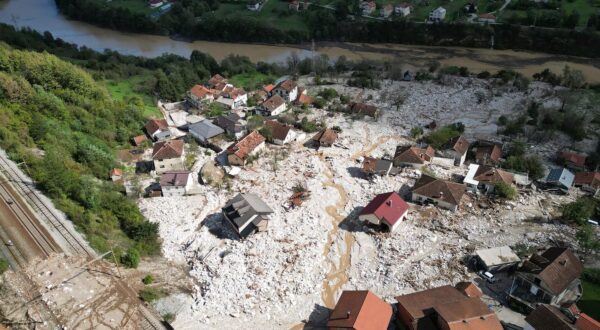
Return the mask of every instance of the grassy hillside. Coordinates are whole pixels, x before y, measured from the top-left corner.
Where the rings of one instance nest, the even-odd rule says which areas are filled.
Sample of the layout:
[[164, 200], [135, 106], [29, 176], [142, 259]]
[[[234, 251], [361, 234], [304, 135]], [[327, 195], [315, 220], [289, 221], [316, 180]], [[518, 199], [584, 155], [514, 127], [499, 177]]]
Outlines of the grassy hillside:
[[109, 249], [111, 245], [123, 248], [135, 247], [145, 255], [159, 252], [157, 226], [144, 219], [134, 202], [128, 199], [120, 192], [120, 188], [107, 180], [110, 169], [116, 166], [115, 150], [128, 144], [129, 137], [139, 133], [149, 111], [143, 101], [122, 97], [114, 100], [103, 84], [96, 82], [88, 72], [53, 55], [13, 49], [5, 44], [0, 44], [0, 144], [14, 160], [26, 162], [33, 177], [40, 187], [86, 236], [93, 247], [101, 252]]

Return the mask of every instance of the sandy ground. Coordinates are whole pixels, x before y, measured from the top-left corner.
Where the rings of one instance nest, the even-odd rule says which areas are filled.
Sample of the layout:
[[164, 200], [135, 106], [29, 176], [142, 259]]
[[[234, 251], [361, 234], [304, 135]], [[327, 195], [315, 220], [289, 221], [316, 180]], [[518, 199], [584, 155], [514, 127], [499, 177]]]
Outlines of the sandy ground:
[[[327, 308], [332, 308], [342, 289], [370, 289], [390, 303], [396, 295], [455, 282], [472, 277], [460, 261], [475, 249], [520, 243], [529, 246], [544, 246], [561, 242], [573, 242], [574, 229], [557, 223], [546, 223], [535, 219], [556, 214], [558, 205], [574, 199], [577, 191], [566, 197], [528, 190], [522, 192], [515, 202], [494, 202], [481, 197], [468, 197], [462, 210], [455, 213], [411, 204], [407, 221], [394, 233], [377, 233], [359, 223], [355, 215], [378, 193], [397, 191], [404, 195], [420, 175], [418, 171], [408, 170], [395, 177], [378, 178], [370, 181], [362, 177], [359, 160], [361, 156], [392, 154], [397, 144], [410, 142], [406, 137], [411, 127], [428, 123], [433, 119], [442, 125], [458, 121], [465, 123], [467, 137], [494, 137], [496, 130], [495, 121], [500, 114], [510, 114], [527, 96], [542, 97], [541, 86], [534, 86], [529, 95], [519, 92], [494, 93], [488, 102], [478, 103], [475, 92], [488, 92], [487, 83], [477, 80], [442, 86], [431, 83], [392, 83], [380, 92], [333, 86], [346, 94], [366, 100], [372, 94], [370, 103], [378, 104], [385, 114], [378, 120], [353, 120], [341, 115], [329, 116], [315, 109], [312, 116], [323, 118], [329, 126], [338, 125], [343, 130], [335, 146], [317, 151], [305, 147], [300, 143], [285, 147], [268, 146], [261, 158], [222, 189], [202, 186], [199, 196], [140, 199], [140, 208], [148, 219], [159, 223], [165, 258], [175, 263], [187, 265], [194, 284], [192, 296], [181, 294], [160, 300], [155, 307], [164, 312], [177, 312], [173, 326], [178, 329], [214, 329], [247, 327], [265, 329], [287, 329], [304, 322], [320, 325], [327, 316]], [[220, 208], [238, 192], [254, 192], [263, 198], [274, 210], [267, 232], [254, 235], [243, 241], [236, 240], [220, 216]], [[287, 201], [296, 183], [303, 183], [312, 194], [300, 208], [289, 209]], [[467, 166], [447, 168], [430, 166], [437, 175], [449, 178], [454, 174], [466, 174]], [[393, 103], [399, 93], [407, 94], [406, 101], [397, 110]], [[557, 145], [541, 145], [536, 151], [556, 150]]]

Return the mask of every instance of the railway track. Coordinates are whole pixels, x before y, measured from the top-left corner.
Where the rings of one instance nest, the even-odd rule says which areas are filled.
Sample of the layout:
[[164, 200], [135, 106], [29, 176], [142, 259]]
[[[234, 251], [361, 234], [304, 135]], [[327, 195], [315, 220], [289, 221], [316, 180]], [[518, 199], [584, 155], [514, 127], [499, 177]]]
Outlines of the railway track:
[[61, 220], [44, 202], [32, 188], [33, 182], [28, 178], [22, 177], [20, 173], [13, 168], [4, 156], [0, 155], [0, 169], [17, 190], [19, 190], [26, 201], [39, 216], [40, 218], [45, 220], [47, 224], [57, 231], [68, 245], [67, 247], [69, 251], [62, 252], [92, 257], [96, 256], [95, 252], [90, 249], [87, 244], [83, 243], [65, 226]]

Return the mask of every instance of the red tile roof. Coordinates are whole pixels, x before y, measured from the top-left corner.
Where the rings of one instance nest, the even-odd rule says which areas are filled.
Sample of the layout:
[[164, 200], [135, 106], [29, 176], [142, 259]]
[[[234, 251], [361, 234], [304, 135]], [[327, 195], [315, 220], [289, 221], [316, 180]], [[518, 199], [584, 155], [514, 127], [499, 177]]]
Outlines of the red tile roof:
[[574, 183], [574, 185], [587, 185], [591, 186], [595, 188], [600, 188], [600, 172], [579, 172], [575, 174]]
[[524, 262], [519, 271], [534, 274], [541, 279], [550, 292], [556, 295], [561, 293], [576, 279], [580, 276], [583, 271], [583, 265], [580, 260], [576, 257], [570, 249], [555, 247], [551, 247], [540, 255], [535, 254], [528, 260]]
[[250, 153], [262, 143], [265, 142], [265, 138], [261, 134], [256, 131], [253, 131], [247, 135], [239, 141], [227, 149], [227, 154], [234, 154], [241, 159], [245, 159]]
[[113, 168], [111, 171], [110, 177], [111, 176], [122, 176], [123, 172], [122, 169], [117, 168]]
[[147, 140], [147, 137], [144, 135], [141, 135], [133, 137], [133, 141], [136, 146], [141, 144], [142, 143]]
[[272, 84], [270, 84], [263, 87], [263, 89], [264, 91], [268, 93], [272, 91], [275, 86]]
[[184, 142], [181, 140], [169, 140], [167, 141], [159, 142], [154, 145], [152, 155], [153, 160], [157, 160], [177, 158], [182, 156], [184, 147]]
[[415, 146], [397, 146], [394, 157], [394, 162], [408, 163], [413, 164], [423, 164], [426, 162], [431, 161], [435, 154], [435, 150], [429, 146], [426, 148], [419, 148]]
[[587, 158], [587, 155], [568, 151], [562, 151], [559, 156], [567, 165], [571, 165], [582, 168], [585, 167], [585, 162]]
[[483, 294], [481, 290], [472, 282], [468, 281], [469, 282], [460, 282], [455, 285], [455, 288], [461, 292], [468, 297], [474, 298], [478, 298], [482, 297]]
[[274, 120], [270, 120], [265, 122], [265, 126], [269, 127], [271, 130], [272, 138], [275, 139], [284, 141], [287, 136], [292, 128], [292, 126], [284, 124]]
[[313, 103], [314, 102], [314, 98], [305, 94], [300, 94], [297, 101], [301, 104], [305, 104], [309, 105]]
[[395, 192], [388, 192], [390, 193], [379, 194], [363, 208], [359, 215], [365, 215], [372, 214], [380, 220], [385, 222], [392, 226], [406, 213], [409, 207], [407, 203]]
[[584, 313], [580, 313], [579, 317], [575, 323], [575, 325], [578, 329], [579, 330], [600, 330], [600, 322], [599, 322], [588, 315]]
[[445, 146], [447, 149], [451, 149], [457, 152], [462, 155], [466, 153], [468, 151], [470, 144], [463, 135], [459, 135], [459, 136], [453, 138], [449, 140], [447, 144]]
[[320, 132], [313, 136], [312, 140], [321, 143], [319, 144], [331, 145], [334, 143], [338, 136], [336, 132], [329, 128], [327, 128], [320, 131]]
[[433, 199], [437, 199], [455, 205], [460, 205], [460, 202], [464, 194], [466, 189], [464, 185], [439, 179], [426, 175], [422, 175], [420, 179], [414, 185], [413, 192]]
[[163, 130], [168, 128], [168, 124], [166, 120], [164, 119], [152, 119], [148, 121], [144, 127], [146, 131], [149, 135], [153, 135], [155, 133], [160, 130]]
[[511, 184], [513, 182], [514, 176], [512, 173], [507, 172], [503, 170], [484, 165], [480, 165], [477, 170], [474, 176], [474, 179], [480, 182], [486, 183], [497, 184], [503, 182], [507, 184]]
[[208, 84], [212, 86], [214, 86], [222, 84], [227, 84], [228, 81], [224, 77], [219, 74], [215, 74], [209, 79]]
[[206, 96], [212, 94], [210, 90], [209, 89], [202, 85], [196, 85], [191, 88], [190, 93], [197, 97], [201, 99], [205, 98]]
[[362, 330], [387, 330], [392, 316], [392, 307], [374, 294], [369, 291], [344, 291], [340, 297], [334, 309], [330, 315], [327, 325], [328, 328], [344, 328]]
[[287, 79], [278, 84], [277, 87], [282, 88], [285, 90], [290, 91], [297, 87], [297, 83], [295, 81], [288, 79]]
[[269, 111], [272, 111], [276, 109], [286, 102], [286, 101], [277, 94], [275, 94], [263, 102], [261, 105], [263, 107]]

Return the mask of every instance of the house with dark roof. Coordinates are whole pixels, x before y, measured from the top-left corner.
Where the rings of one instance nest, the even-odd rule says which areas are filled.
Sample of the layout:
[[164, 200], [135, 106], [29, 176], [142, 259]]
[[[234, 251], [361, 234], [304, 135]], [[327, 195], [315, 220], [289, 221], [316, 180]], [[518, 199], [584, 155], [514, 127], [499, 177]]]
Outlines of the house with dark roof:
[[482, 140], [478, 141], [473, 149], [475, 157], [476, 163], [483, 165], [494, 165], [500, 163], [503, 154], [502, 150], [503, 148], [502, 144], [489, 141]]
[[183, 196], [187, 194], [192, 184], [192, 177], [191, 172], [187, 171], [170, 171], [162, 174], [159, 181], [161, 190], [164, 197]]
[[362, 103], [351, 102], [347, 107], [347, 112], [354, 115], [369, 116], [375, 118], [379, 117], [379, 110], [376, 106], [372, 105], [369, 105]]
[[271, 142], [278, 145], [282, 145], [287, 144], [295, 140], [299, 136], [295, 131], [291, 125], [284, 124], [274, 120], [269, 120], [265, 122], [264, 126], [270, 130], [271, 136]]
[[580, 171], [585, 170], [585, 166], [586, 160], [588, 156], [586, 154], [578, 153], [570, 151], [562, 151], [558, 156], [560, 163], [564, 166], [570, 169]]
[[573, 185], [576, 187], [580, 187], [582, 190], [591, 192], [596, 193], [600, 188], [600, 172], [577, 172], [574, 177]]
[[278, 115], [283, 112], [287, 109], [285, 101], [279, 94], [275, 94], [260, 104], [255, 108], [256, 113], [266, 117], [274, 116]]
[[379, 194], [363, 208], [359, 215], [359, 220], [371, 223], [379, 226], [384, 225], [391, 232], [395, 231], [403, 220], [404, 220], [408, 212], [409, 206], [396, 192], [388, 192], [390, 193]]
[[451, 138], [442, 148], [439, 152], [443, 157], [452, 158], [454, 159], [454, 166], [462, 166], [466, 158], [468, 150], [469, 150], [470, 144], [463, 135], [459, 135], [459, 136]]
[[210, 120], [206, 119], [199, 122], [189, 125], [188, 129], [191, 136], [201, 143], [205, 144], [212, 138], [224, 133], [224, 130], [220, 127], [214, 124]]
[[164, 119], [150, 119], [144, 127], [145, 131], [152, 140], [157, 141], [167, 139], [171, 136], [168, 125], [167, 121]]
[[411, 330], [479, 330], [503, 330], [502, 326], [496, 314], [488, 308], [486, 304], [482, 302], [475, 291], [464, 284], [459, 284], [460, 290], [448, 285], [396, 297], [398, 304], [398, 318], [405, 328]]
[[398, 168], [393, 167], [393, 163], [391, 160], [380, 158], [364, 157], [362, 164], [362, 169], [364, 173], [370, 176], [373, 175], [386, 176], [391, 174], [394, 175], [398, 173]]
[[247, 135], [243, 138], [229, 147], [226, 152], [227, 152], [227, 158], [230, 165], [245, 166], [247, 161], [248, 157], [254, 155], [264, 148], [265, 142], [265, 138], [261, 134], [256, 131], [253, 131]]
[[233, 112], [231, 112], [226, 115], [219, 116], [215, 119], [214, 124], [222, 128], [225, 132], [225, 133], [238, 139], [242, 138], [247, 132], [247, 128], [246, 123], [239, 115]]
[[557, 306], [573, 303], [579, 300], [582, 294], [581, 284], [579, 278], [583, 270], [583, 265], [570, 249], [557, 247], [553, 247], [540, 254], [534, 254], [518, 268], [509, 292], [509, 299], [519, 304], [532, 308], [537, 304], [549, 304]]
[[496, 168], [490, 166], [474, 164], [469, 164], [469, 170], [463, 181], [469, 191], [476, 193], [480, 190], [484, 191], [484, 193], [492, 193], [496, 185], [503, 183], [510, 185], [514, 182], [514, 177], [512, 173]]
[[295, 101], [298, 97], [299, 93], [298, 92], [298, 86], [296, 82], [289, 79], [287, 79], [282, 81], [278, 84], [271, 90], [270, 95], [278, 95], [286, 101], [284, 102], [291, 102]]
[[476, 250], [474, 254], [475, 259], [472, 259], [476, 268], [492, 273], [496, 273], [511, 270], [516, 268], [520, 261], [520, 259], [509, 246], [501, 246], [491, 248]]
[[158, 142], [153, 145], [152, 157], [156, 173], [161, 174], [170, 171], [177, 171], [184, 170], [184, 142], [181, 140], [167, 140], [169, 141]]
[[554, 306], [546, 304], [539, 304], [525, 319], [526, 325], [524, 326], [524, 330], [544, 330], [548, 329], [557, 330], [577, 330], [577, 328], [567, 316], [560, 311], [560, 309]]
[[423, 174], [420, 179], [418, 179], [413, 188], [412, 193], [412, 201], [424, 204], [433, 204], [445, 209], [453, 211], [456, 211], [460, 205], [466, 190], [465, 185], [460, 184], [436, 178]]
[[208, 81], [208, 86], [212, 89], [223, 91], [225, 87], [230, 86], [231, 86], [226, 78], [225, 78], [219, 74], [214, 74]]
[[387, 330], [393, 314], [392, 307], [387, 303], [369, 291], [343, 291], [328, 319], [327, 324], [328, 329], [380, 330]]
[[554, 168], [556, 169], [551, 169], [545, 181], [547, 186], [557, 188], [563, 191], [568, 191], [574, 183], [575, 176], [572, 172], [565, 168]]
[[266, 231], [268, 227], [269, 216], [274, 212], [260, 197], [253, 193], [241, 193], [227, 202], [227, 203], [222, 209], [222, 213], [226, 221], [242, 239], [256, 232]]
[[324, 147], [331, 147], [337, 138], [338, 136], [336, 132], [332, 129], [328, 128], [325, 128], [313, 136], [312, 139], [313, 142], [317, 148]]
[[415, 146], [397, 146], [393, 159], [394, 166], [398, 167], [411, 166], [416, 168], [420, 168], [424, 165], [429, 164], [433, 159], [435, 154], [435, 150], [430, 146], [422, 148]]

